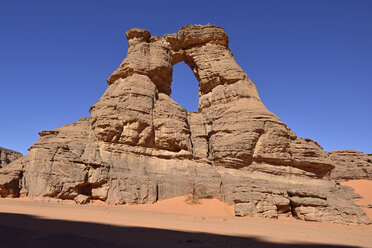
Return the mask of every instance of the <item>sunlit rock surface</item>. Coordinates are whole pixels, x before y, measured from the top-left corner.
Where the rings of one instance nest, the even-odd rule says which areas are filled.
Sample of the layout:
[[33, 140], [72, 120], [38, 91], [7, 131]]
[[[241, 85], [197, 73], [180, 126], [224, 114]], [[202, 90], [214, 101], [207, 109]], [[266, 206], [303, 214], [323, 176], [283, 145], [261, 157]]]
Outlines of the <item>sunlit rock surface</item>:
[[[153, 203], [159, 200], [192, 193], [201, 198], [217, 198], [235, 206], [235, 213], [239, 216], [249, 215], [275, 218], [282, 215], [313, 221], [329, 221], [343, 223], [371, 223], [364, 211], [353, 203], [354, 194], [351, 188], [341, 186], [330, 179], [338, 157], [337, 153], [328, 153], [313, 140], [298, 137], [275, 115], [264, 106], [254, 84], [236, 62], [228, 46], [228, 37], [223, 28], [210, 25], [190, 25], [181, 28], [178, 33], [165, 35], [161, 37], [151, 36], [149, 31], [135, 28], [126, 32], [129, 46], [127, 56], [116, 71], [108, 79], [109, 86], [104, 94], [90, 110], [90, 117], [54, 130], [40, 132], [40, 138], [30, 149], [29, 154], [0, 171], [0, 182], [1, 196], [47, 198], [74, 200], [78, 203], [87, 203], [91, 198], [113, 204], [130, 204]], [[199, 112], [188, 112], [170, 97], [173, 65], [182, 61], [186, 62], [199, 82]]]

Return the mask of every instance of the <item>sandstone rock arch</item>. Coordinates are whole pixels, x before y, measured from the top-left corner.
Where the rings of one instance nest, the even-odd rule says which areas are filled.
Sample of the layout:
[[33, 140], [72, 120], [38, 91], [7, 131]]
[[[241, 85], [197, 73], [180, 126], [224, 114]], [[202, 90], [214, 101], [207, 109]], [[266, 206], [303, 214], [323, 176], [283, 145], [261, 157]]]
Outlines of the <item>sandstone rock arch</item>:
[[[223, 28], [210, 25], [190, 25], [181, 28], [179, 32], [158, 37], [143, 29], [131, 29], [126, 34], [129, 46], [127, 56], [116, 71], [109, 77], [107, 90], [90, 110], [90, 117], [56, 129], [40, 132], [40, 138], [30, 149], [29, 154], [0, 170], [0, 192], [2, 197], [13, 196], [43, 197], [84, 202], [93, 199], [115, 204], [152, 203], [158, 200], [193, 193], [200, 197], [215, 197], [234, 205], [236, 215], [253, 215], [267, 217], [277, 217], [281, 215], [288, 215], [307, 220], [322, 220], [347, 223], [371, 223], [365, 213], [352, 202], [353, 194], [350, 188], [341, 186], [330, 180], [330, 175], [340, 154], [326, 152], [315, 141], [297, 137], [277, 116], [265, 108], [254, 84], [237, 64], [228, 48], [228, 38]], [[193, 71], [200, 84], [199, 91], [199, 113], [189, 113], [169, 97], [173, 66], [183, 60]]]
[[[183, 26], [177, 34], [168, 34], [161, 37], [151, 36], [149, 31], [141, 29], [132, 29], [126, 32], [129, 46], [127, 56], [116, 71], [108, 79], [109, 88], [104, 95], [91, 110], [91, 125], [98, 140], [172, 151], [194, 159], [201, 159], [215, 165], [237, 168], [245, 167], [255, 162], [265, 162], [276, 165], [285, 164], [313, 173], [317, 177], [324, 177], [333, 167], [319, 145], [310, 140], [298, 139], [277, 116], [267, 110], [263, 104], [253, 83], [235, 61], [231, 52], [228, 48], [228, 38], [223, 28], [210, 25]], [[185, 62], [191, 69], [199, 82], [199, 113], [189, 113], [170, 99], [173, 66], [181, 61]]]

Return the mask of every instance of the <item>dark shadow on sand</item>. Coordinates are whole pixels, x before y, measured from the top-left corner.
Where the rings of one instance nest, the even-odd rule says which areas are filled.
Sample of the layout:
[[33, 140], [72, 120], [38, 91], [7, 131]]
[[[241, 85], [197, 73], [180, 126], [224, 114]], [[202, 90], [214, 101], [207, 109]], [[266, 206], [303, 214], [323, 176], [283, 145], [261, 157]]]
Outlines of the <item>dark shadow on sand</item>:
[[129, 247], [147, 247], [151, 248], [170, 247], [193, 247], [197, 248], [206, 247], [216, 248], [221, 247], [227, 248], [238, 247], [287, 247], [291, 248], [298, 247], [306, 248], [311, 247], [352, 247], [350, 246], [342, 246], [315, 244], [286, 244], [267, 242], [255, 237], [239, 237], [220, 235], [205, 233], [198, 233], [149, 228], [135, 227], [117, 226], [84, 222], [78, 222], [59, 220], [41, 219], [35, 216], [19, 214], [0, 213], [0, 248], [16, 248], [20, 247], [35, 248], [91, 248], [98, 247], [106, 248]]

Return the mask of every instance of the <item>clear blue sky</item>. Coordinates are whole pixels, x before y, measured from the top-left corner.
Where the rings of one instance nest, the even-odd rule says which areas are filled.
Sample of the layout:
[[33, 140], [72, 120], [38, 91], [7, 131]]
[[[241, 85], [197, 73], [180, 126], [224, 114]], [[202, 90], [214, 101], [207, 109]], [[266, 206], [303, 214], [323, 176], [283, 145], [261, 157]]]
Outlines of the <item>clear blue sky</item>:
[[[350, 0], [329, 0], [217, 1], [97, 1], [37, 1], [0, 1], [0, 146], [26, 153], [28, 148], [37, 140], [39, 131], [53, 129], [89, 115], [89, 107], [97, 101], [107, 88], [106, 79], [118, 66], [126, 55], [127, 43], [124, 33], [127, 29], [135, 27], [148, 29], [154, 35], [177, 32], [180, 27], [189, 24], [213, 24], [224, 27], [230, 38], [230, 47], [238, 63], [255, 83], [266, 107], [279, 116], [298, 136], [310, 138], [319, 142], [325, 150], [354, 149], [372, 154], [372, 1]], [[181, 62], [174, 67], [173, 98], [188, 110], [197, 110], [197, 82], [189, 68]]]

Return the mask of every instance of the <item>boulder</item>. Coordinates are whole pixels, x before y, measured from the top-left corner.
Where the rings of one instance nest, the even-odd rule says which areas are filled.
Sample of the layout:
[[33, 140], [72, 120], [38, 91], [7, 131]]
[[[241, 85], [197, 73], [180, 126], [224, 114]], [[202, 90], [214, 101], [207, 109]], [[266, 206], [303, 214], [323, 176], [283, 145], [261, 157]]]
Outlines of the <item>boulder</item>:
[[75, 202], [79, 204], [85, 204], [89, 202], [90, 198], [90, 196], [80, 194], [78, 195], [74, 198], [74, 200]]

